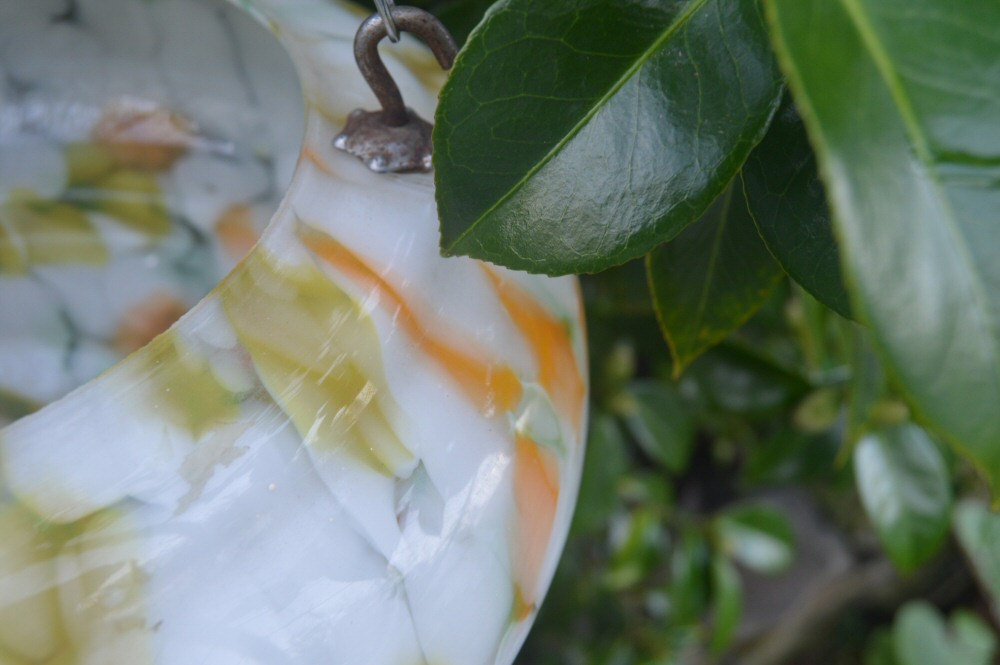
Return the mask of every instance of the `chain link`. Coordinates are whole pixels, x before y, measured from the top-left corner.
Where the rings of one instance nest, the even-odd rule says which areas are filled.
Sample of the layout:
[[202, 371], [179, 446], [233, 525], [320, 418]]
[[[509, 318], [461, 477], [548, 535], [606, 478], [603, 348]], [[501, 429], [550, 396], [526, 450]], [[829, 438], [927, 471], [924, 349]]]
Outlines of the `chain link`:
[[395, 5], [394, 0], [374, 0], [378, 12], [385, 24], [388, 38], [394, 43], [399, 41], [400, 37], [392, 12]]

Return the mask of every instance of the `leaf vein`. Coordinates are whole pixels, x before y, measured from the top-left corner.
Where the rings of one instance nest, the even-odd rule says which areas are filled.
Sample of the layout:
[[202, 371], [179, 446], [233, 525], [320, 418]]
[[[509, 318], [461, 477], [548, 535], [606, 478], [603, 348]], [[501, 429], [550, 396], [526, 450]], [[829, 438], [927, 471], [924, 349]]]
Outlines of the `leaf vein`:
[[684, 26], [697, 11], [710, 0], [691, 0], [685, 8], [662, 32], [627, 71], [613, 83], [606, 94], [602, 96], [575, 126], [536, 164], [505, 193], [475, 220], [471, 222], [461, 234], [449, 245], [449, 249], [453, 249], [459, 245], [487, 218], [504, 204], [561, 151], [597, 114], [604, 106], [653, 56], [679, 29]]

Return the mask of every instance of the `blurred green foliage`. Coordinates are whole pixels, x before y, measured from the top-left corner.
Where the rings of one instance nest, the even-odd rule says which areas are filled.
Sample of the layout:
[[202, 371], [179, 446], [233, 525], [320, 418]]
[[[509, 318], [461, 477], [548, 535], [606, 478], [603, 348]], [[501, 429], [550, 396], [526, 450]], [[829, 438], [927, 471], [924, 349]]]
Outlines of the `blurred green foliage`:
[[[911, 631], [910, 599], [923, 597], [935, 601], [942, 654], [991, 653], [992, 631], [983, 614], [992, 592], [981, 590], [975, 579], [1000, 579], [1000, 558], [967, 566], [955, 544], [948, 539], [952, 493], [985, 496], [985, 488], [977, 475], [913, 422], [872, 351], [866, 330], [822, 305], [794, 283], [783, 280], [751, 321], [694, 361], [678, 380], [650, 303], [643, 266], [638, 262], [582, 279], [591, 341], [592, 397], [588, 451], [576, 515], [561, 564], [537, 622], [517, 662], [521, 665], [662, 665], [699, 663], [922, 665], [940, 661], [915, 659], [895, 646]], [[856, 486], [857, 446], [880, 435], [894, 439], [916, 437], [881, 470], [880, 502], [864, 501]], [[988, 509], [975, 501], [959, 505], [955, 520], [960, 538], [994, 538]], [[824, 547], [828, 539], [843, 560], [833, 572], [797, 559], [801, 551]], [[969, 551], [1000, 551], [999, 547], [968, 542]], [[955, 610], [965, 633], [941, 617]], [[811, 575], [825, 577], [821, 586], [802, 583]], [[813, 631], [798, 635], [805, 615]], [[888, 529], [883, 516], [899, 509]], [[787, 586], [802, 586], [803, 594], [787, 593]], [[781, 588], [769, 604], [769, 585]], [[801, 506], [815, 517], [803, 523]]]

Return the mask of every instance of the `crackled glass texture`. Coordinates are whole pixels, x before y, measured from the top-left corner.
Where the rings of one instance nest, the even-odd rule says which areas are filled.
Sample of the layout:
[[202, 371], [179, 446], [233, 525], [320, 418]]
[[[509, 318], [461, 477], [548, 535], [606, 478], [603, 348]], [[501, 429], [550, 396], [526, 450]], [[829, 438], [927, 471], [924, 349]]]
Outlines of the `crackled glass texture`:
[[[573, 509], [583, 455], [587, 369], [581, 307], [576, 280], [526, 275], [467, 259], [440, 258], [432, 174], [378, 175], [330, 145], [352, 108], [378, 108], [352, 61], [352, 39], [363, 13], [331, 0], [0, 0], [0, 665], [262, 664], [469, 665], [512, 663], [551, 578]], [[409, 105], [429, 120], [444, 76], [427, 50], [409, 36], [384, 56]]]

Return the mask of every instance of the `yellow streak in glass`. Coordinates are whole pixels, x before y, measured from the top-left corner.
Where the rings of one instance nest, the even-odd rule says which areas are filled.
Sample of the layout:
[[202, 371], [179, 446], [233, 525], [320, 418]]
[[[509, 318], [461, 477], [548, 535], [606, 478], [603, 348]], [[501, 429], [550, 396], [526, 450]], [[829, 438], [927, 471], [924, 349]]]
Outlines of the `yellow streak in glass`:
[[12, 273], [22, 272], [30, 266], [38, 264], [78, 264], [101, 265], [107, 262], [108, 254], [99, 234], [85, 214], [76, 207], [63, 203], [39, 199], [30, 193], [22, 193], [0, 206], [0, 271]]
[[239, 398], [219, 382], [206, 359], [184, 345], [173, 331], [168, 331], [155, 339], [139, 353], [146, 365], [155, 394], [144, 402], [144, 407], [165, 410], [169, 417], [192, 433], [197, 438], [217, 425], [235, 421], [239, 415]]
[[250, 254], [228, 279], [219, 294], [229, 320], [252, 359], [261, 379], [273, 399], [288, 415], [305, 443], [318, 453], [345, 453], [383, 474], [405, 475], [416, 459], [398, 433], [399, 411], [388, 389], [383, 368], [378, 333], [372, 321], [351, 298], [313, 265], [286, 266], [278, 264], [260, 249]]
[[26, 273], [28, 268], [27, 256], [23, 244], [18, 242], [18, 238], [12, 229], [6, 226], [2, 210], [0, 210], [0, 275], [6, 274], [11, 275], [22, 275]]
[[111, 172], [116, 165], [114, 159], [108, 149], [99, 144], [92, 142], [68, 143], [64, 148], [64, 157], [67, 169], [67, 180], [70, 187], [85, 185], [94, 185]]
[[151, 236], [162, 236], [169, 233], [172, 223], [164, 201], [161, 189], [155, 175], [143, 171], [122, 169], [113, 172], [96, 183], [93, 192], [82, 191], [74, 192], [85, 201], [89, 197], [94, 198], [93, 207], [97, 210], [115, 218], [124, 225]]
[[114, 509], [105, 510], [71, 524], [55, 525], [41, 520], [17, 503], [0, 503], [0, 620], [0, 662], [4, 665], [75, 665], [94, 662], [99, 652], [102, 662], [145, 665], [153, 662], [149, 623], [146, 616], [146, 574], [139, 569], [138, 531], [123, 513]]

